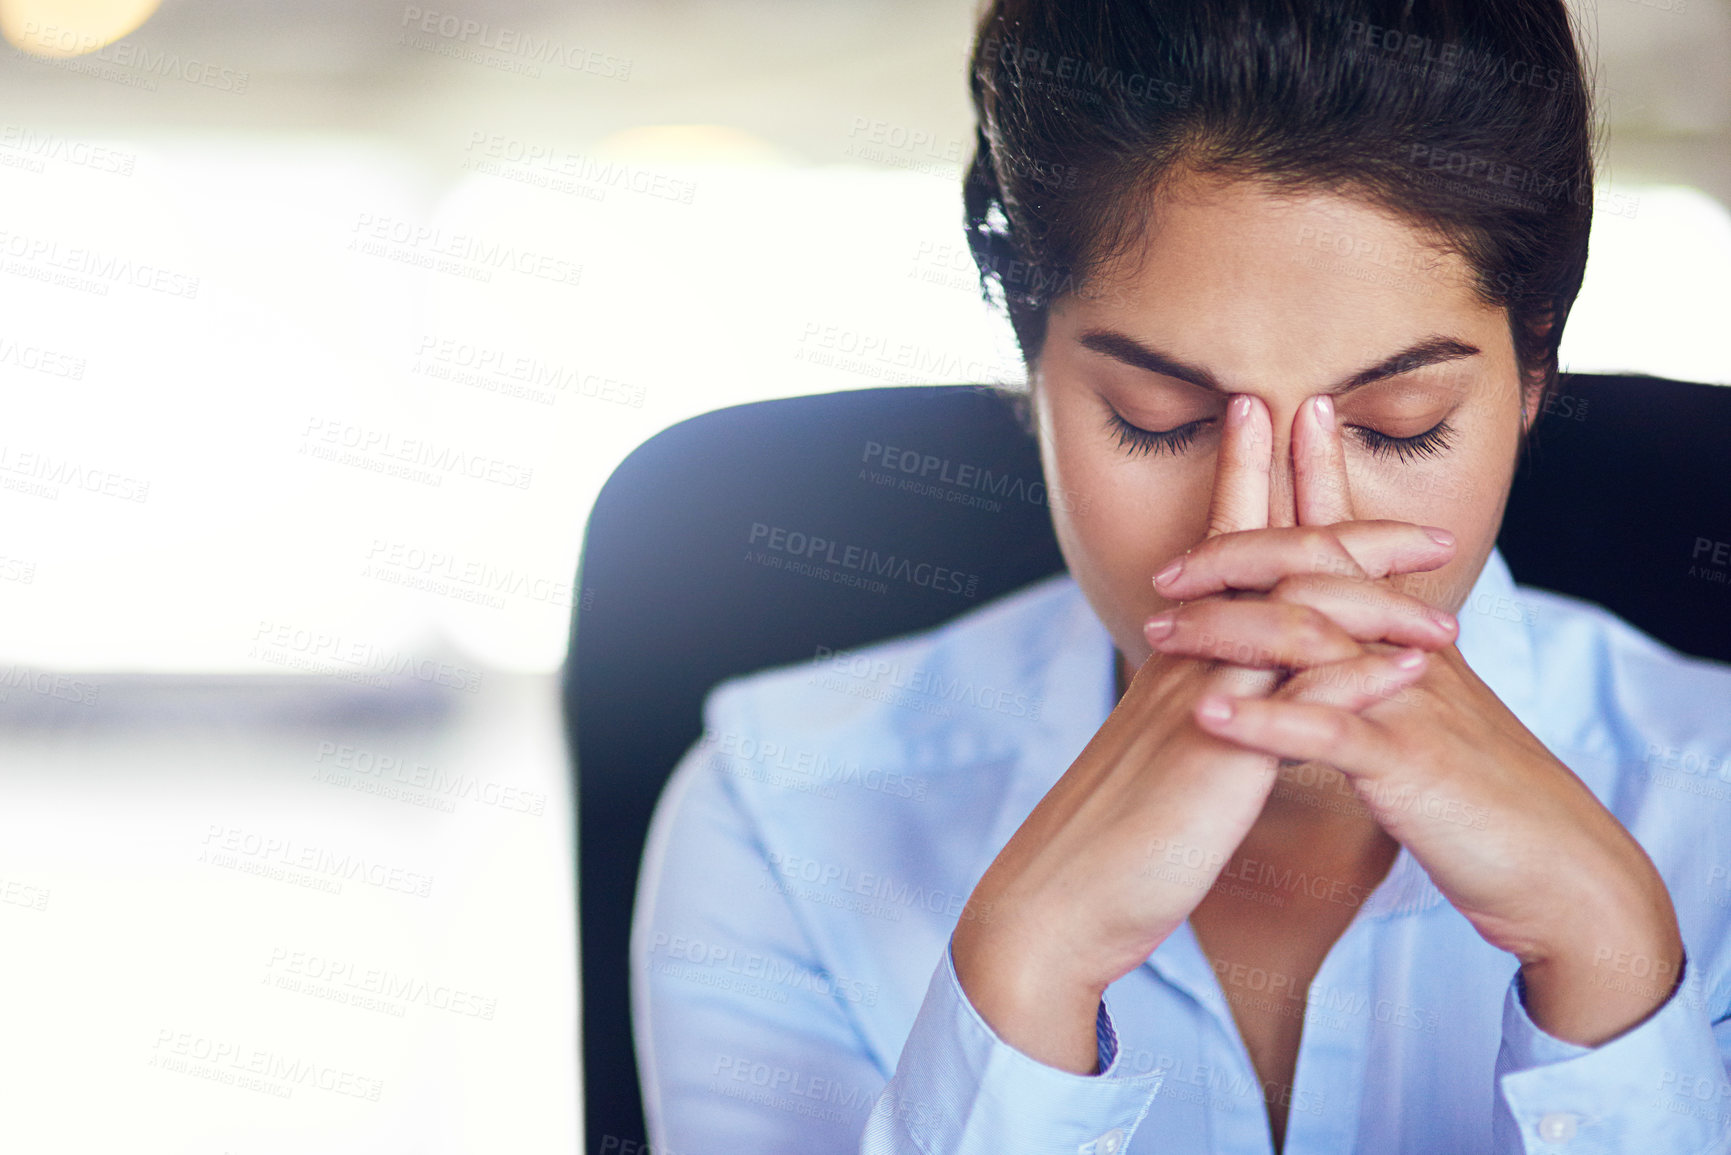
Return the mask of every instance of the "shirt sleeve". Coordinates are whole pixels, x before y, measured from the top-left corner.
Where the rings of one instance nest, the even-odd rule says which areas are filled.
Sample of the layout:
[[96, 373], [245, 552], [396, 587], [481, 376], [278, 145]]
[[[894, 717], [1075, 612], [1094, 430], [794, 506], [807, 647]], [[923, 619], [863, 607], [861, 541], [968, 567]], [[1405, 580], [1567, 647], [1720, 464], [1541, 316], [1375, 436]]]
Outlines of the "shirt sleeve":
[[1731, 1150], [1731, 1081], [1727, 1077], [1727, 1061], [1731, 1054], [1731, 1018], [1710, 1024], [1695, 963], [1686, 956], [1683, 974], [1669, 1000], [1640, 1025], [1597, 1047], [1586, 1047], [1553, 1037], [1532, 1022], [1522, 1002], [1524, 991], [1518, 971], [1505, 995], [1501, 1045], [1494, 1073], [1498, 1091], [1493, 1128], [1496, 1155], [1616, 1155], [1637, 1151], [1647, 1155], [1723, 1155]]
[[861, 1155], [994, 1155], [1014, 1151], [1115, 1155], [1123, 1151], [1157, 1094], [1163, 1073], [1127, 1076], [1116, 1073], [1117, 1038], [1103, 999], [1095, 1018], [1100, 1073], [1083, 1076], [1043, 1064], [1004, 1042], [978, 1014], [961, 987], [948, 949], [933, 976], [894, 1075], [876, 1103], [859, 1149]]
[[[854, 1016], [878, 1000], [877, 984], [833, 972], [813, 947], [781, 889], [773, 885], [761, 839], [739, 799], [733, 774], [743, 770], [735, 761], [701, 740], [682, 757], [654, 814], [638, 888], [631, 947], [633, 1023], [650, 1142], [647, 1150], [668, 1155], [838, 1155], [855, 1151], [867, 1116], [888, 1075], [888, 1062], [867, 1047]], [[725, 695], [712, 694], [704, 709], [708, 733], [737, 731], [741, 721], [725, 706]]]

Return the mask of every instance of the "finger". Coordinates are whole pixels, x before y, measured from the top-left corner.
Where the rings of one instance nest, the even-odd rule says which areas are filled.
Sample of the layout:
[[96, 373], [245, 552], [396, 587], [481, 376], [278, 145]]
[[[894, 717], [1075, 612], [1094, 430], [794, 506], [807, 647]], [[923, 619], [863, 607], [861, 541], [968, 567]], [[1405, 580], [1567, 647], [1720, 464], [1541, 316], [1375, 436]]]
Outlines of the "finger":
[[1156, 592], [1173, 601], [1188, 601], [1230, 589], [1267, 591], [1285, 576], [1306, 573], [1327, 573], [1350, 579], [1377, 579], [1393, 574], [1441, 568], [1454, 556], [1453, 538], [1444, 531], [1393, 520], [1348, 522], [1337, 525], [1280, 527], [1226, 534], [1204, 540], [1155, 576]]
[[[1392, 575], [1439, 569], [1455, 556], [1455, 538], [1448, 530], [1434, 526], [1415, 526], [1411, 523], [1380, 519], [1345, 522], [1328, 527], [1364, 571], [1366, 577], [1376, 581]], [[1408, 527], [1402, 532], [1395, 533], [1385, 528], [1389, 524]]]
[[1355, 520], [1341, 440], [1332, 397], [1324, 394], [1314, 396], [1301, 406], [1294, 420], [1292, 448], [1297, 519], [1300, 525], [1326, 525]]
[[1403, 649], [1389, 652], [1369, 652], [1345, 661], [1312, 667], [1294, 674], [1275, 693], [1276, 699], [1358, 712], [1379, 702], [1394, 701], [1404, 704], [1412, 700], [1407, 688], [1422, 677], [1428, 666], [1427, 654], [1420, 649]]
[[1268, 410], [1260, 400], [1247, 394], [1238, 394], [1229, 402], [1219, 451], [1208, 521], [1207, 536], [1265, 527], [1268, 523], [1269, 482], [1272, 459], [1272, 427]]
[[1224, 600], [1208, 598], [1172, 609], [1150, 618], [1144, 625], [1144, 637], [1156, 651], [1262, 669], [1299, 668], [1344, 661], [1362, 653], [1361, 645], [1327, 616], [1305, 606], [1265, 600]]
[[1208, 675], [1209, 691], [1236, 698], [1265, 697], [1277, 688], [1282, 674], [1278, 671], [1222, 663]]
[[1324, 574], [1298, 574], [1282, 578], [1269, 593], [1269, 601], [1306, 606], [1326, 616], [1357, 641], [1437, 649], [1452, 643], [1458, 634], [1457, 618], [1385, 583], [1350, 580]]
[[1239, 745], [1281, 758], [1300, 762], [1317, 761], [1331, 765], [1353, 777], [1374, 778], [1399, 762], [1387, 729], [1361, 714], [1337, 707], [1272, 698], [1231, 698], [1211, 693], [1200, 698], [1192, 711], [1198, 726], [1206, 732]]

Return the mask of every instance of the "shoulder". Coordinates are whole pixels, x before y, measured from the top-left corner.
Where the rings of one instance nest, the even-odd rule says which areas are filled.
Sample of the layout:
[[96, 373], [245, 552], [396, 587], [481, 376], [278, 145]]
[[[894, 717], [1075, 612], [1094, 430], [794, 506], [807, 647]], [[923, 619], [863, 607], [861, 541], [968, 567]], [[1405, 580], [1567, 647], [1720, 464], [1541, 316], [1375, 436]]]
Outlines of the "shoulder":
[[1545, 703], [1554, 738], [1575, 750], [1642, 765], [1685, 759], [1705, 764], [1717, 758], [1712, 773], [1723, 775], [1731, 801], [1731, 766], [1724, 759], [1731, 751], [1731, 665], [1684, 654], [1667, 646], [1603, 606], [1555, 592], [1524, 586], [1517, 588], [1533, 646], [1535, 689]]
[[[859, 1025], [890, 1070], [921, 1003], [932, 968], [980, 875], [1023, 815], [1075, 755], [1068, 747], [1084, 724], [1076, 706], [1105, 692], [1109, 640], [1073, 580], [1062, 573], [975, 607], [938, 627], [851, 650], [818, 650], [810, 660], [729, 679], [712, 690], [705, 703], [703, 737], [677, 769], [657, 810], [657, 834], [645, 859], [649, 890], [702, 892], [706, 918], [720, 912], [755, 944], [774, 926], [797, 925], [802, 950], [831, 974], [848, 976], [873, 991], [875, 1007]], [[1091, 688], [1070, 673], [1097, 665], [1102, 675]], [[674, 878], [660, 864], [676, 856]]]
[[1077, 585], [1067, 573], [1056, 574], [977, 606], [934, 628], [856, 648], [815, 647], [810, 659], [728, 679], [714, 687], [705, 703], [705, 732], [774, 735], [789, 742], [805, 738], [831, 745], [882, 747], [884, 752], [936, 743], [949, 746], [995, 733], [1013, 739], [1019, 722], [1039, 722], [1046, 708], [1053, 663], [1078, 641], [1078, 633], [1100, 628]]

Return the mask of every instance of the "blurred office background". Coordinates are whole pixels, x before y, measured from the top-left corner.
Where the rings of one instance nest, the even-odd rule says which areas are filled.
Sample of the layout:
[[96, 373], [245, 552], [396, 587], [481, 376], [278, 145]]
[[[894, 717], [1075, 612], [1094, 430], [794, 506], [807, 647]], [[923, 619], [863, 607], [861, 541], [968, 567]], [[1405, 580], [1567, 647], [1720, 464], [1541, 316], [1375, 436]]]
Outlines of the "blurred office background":
[[[881, 385], [1018, 379], [1009, 331], [981, 305], [958, 225], [959, 178], [972, 141], [963, 69], [973, 10], [966, 0], [673, 2], [170, 0], [112, 44], [98, 30], [135, 24], [148, 5], [0, 3], [0, 383], [0, 1038], [0, 1150], [23, 1153], [570, 1152], [580, 1132], [570, 795], [556, 691], [573, 612], [604, 612], [609, 590], [573, 591], [586, 510], [611, 470], [638, 443], [689, 415], [754, 399]], [[1724, 0], [1583, 0], [1609, 133], [1588, 280], [1564, 343], [1565, 366], [1730, 383], [1731, 4]]]

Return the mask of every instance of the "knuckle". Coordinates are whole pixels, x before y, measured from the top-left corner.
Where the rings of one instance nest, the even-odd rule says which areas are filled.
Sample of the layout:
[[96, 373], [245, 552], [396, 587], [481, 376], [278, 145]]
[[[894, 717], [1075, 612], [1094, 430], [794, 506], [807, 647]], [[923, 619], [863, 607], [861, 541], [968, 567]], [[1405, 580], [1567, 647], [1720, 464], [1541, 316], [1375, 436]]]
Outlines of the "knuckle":
[[1326, 635], [1324, 629], [1318, 620], [1316, 612], [1308, 607], [1293, 607], [1294, 612], [1287, 628], [1289, 638], [1296, 649], [1302, 653], [1313, 653], [1322, 648], [1326, 640]]
[[1354, 664], [1351, 673], [1352, 687], [1362, 706], [1387, 697], [1393, 688], [1396, 671], [1386, 660], [1373, 657]]
[[1328, 576], [1310, 572], [1302, 572], [1282, 575], [1268, 591], [1270, 600], [1294, 604], [1307, 604], [1313, 596], [1326, 586]]
[[1299, 540], [1301, 549], [1312, 559], [1314, 568], [1327, 572], [1333, 571], [1343, 557], [1350, 561], [1350, 556], [1341, 544], [1336, 534], [1329, 527], [1307, 526], [1301, 528]]
[[1424, 764], [1421, 750], [1415, 749], [1412, 743], [1403, 737], [1396, 735], [1383, 738], [1380, 744], [1381, 752], [1385, 755], [1390, 766], [1410, 767], [1416, 778], [1422, 779], [1422, 775], [1417, 772]]
[[1293, 629], [1295, 639], [1306, 652], [1315, 652], [1333, 648], [1342, 633], [1331, 619], [1312, 606], [1294, 606], [1290, 609], [1294, 612]]

